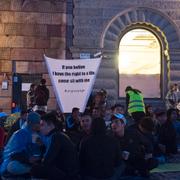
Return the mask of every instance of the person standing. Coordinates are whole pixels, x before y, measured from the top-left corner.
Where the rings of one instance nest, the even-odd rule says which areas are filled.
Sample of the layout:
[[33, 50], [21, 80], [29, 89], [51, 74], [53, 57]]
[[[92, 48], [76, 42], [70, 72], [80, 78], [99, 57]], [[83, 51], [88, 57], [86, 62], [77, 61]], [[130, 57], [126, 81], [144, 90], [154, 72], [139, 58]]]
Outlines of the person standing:
[[168, 110], [174, 108], [172, 109], [176, 109], [176, 108], [178, 101], [178, 97], [175, 85], [173, 83], [172, 85], [171, 83], [170, 88], [167, 94], [165, 99], [166, 101], [166, 109]]
[[138, 89], [133, 89], [131, 86], [127, 86], [125, 90], [126, 94], [126, 102], [128, 113], [132, 116], [135, 121], [136, 122], [140, 121], [141, 118], [145, 116], [145, 109], [144, 98], [141, 92], [142, 91], [136, 90]]
[[32, 109], [34, 107], [35, 103], [35, 84], [31, 84], [30, 87], [29, 91], [27, 93], [27, 109]]
[[41, 84], [37, 86], [35, 90], [35, 107], [32, 109], [35, 111], [39, 110], [42, 111], [47, 112], [47, 103], [49, 99], [49, 90], [46, 86], [46, 81], [45, 79], [41, 79], [40, 83]]

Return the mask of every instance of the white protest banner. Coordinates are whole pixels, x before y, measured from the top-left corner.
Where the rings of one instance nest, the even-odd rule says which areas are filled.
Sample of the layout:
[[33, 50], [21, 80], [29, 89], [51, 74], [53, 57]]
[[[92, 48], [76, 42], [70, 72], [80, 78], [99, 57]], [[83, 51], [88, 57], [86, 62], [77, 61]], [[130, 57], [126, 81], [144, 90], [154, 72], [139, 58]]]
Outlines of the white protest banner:
[[82, 60], [78, 59], [68, 60], [55, 59], [44, 56], [47, 66], [51, 81], [53, 85], [54, 90], [57, 100], [59, 106], [62, 112], [67, 113], [68, 113], [72, 112], [72, 108], [77, 106], [80, 110], [80, 112], [84, 112], [86, 105], [94, 84], [95, 80], [99, 67], [100, 66], [101, 58], [98, 58]]

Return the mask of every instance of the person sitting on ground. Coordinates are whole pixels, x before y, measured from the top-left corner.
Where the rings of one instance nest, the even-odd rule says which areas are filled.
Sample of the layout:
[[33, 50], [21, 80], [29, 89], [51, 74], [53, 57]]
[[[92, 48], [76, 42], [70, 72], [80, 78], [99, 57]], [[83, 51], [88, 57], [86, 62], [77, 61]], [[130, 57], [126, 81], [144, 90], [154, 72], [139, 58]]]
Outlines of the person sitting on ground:
[[[31, 167], [31, 163], [33, 163], [37, 160], [38, 160], [33, 154], [37, 152], [38, 144], [34, 143], [33, 144], [32, 135], [37, 133], [38, 131], [39, 133], [40, 123], [40, 115], [34, 112], [30, 112], [27, 117], [26, 124], [12, 135], [4, 149], [3, 156], [3, 161], [1, 165], [1, 172], [2, 176], [6, 176], [23, 175], [29, 173], [30, 173]], [[40, 146], [39, 148], [39, 153], [40, 151]]]
[[155, 125], [157, 122], [156, 123], [156, 118], [153, 108], [153, 106], [149, 104], [146, 104], [145, 108], [146, 112], [146, 117], [151, 117]]
[[167, 121], [171, 121], [176, 131], [176, 140], [178, 149], [180, 149], [180, 124], [178, 110], [176, 109], [169, 109], [167, 112]]
[[107, 129], [110, 129], [111, 121], [112, 112], [112, 108], [110, 107], [106, 107], [103, 119], [104, 119]]
[[81, 173], [82, 175], [84, 180], [104, 179], [108, 180], [112, 178], [113, 177], [115, 172], [115, 168], [119, 166], [121, 159], [120, 153], [119, 152], [120, 150], [119, 145], [116, 139], [107, 135], [106, 134], [106, 126], [104, 120], [101, 118], [97, 119], [93, 119], [91, 129], [91, 136], [90, 136], [83, 141], [81, 142], [79, 155], [80, 161]]
[[115, 114], [120, 114], [125, 115], [125, 107], [121, 104], [116, 104], [110, 109], [112, 109], [112, 113]]
[[152, 105], [148, 104], [146, 104], [145, 107], [146, 112], [146, 116], [152, 117], [156, 114], [154, 114]]
[[112, 110], [112, 114], [121, 114], [125, 116], [127, 125], [128, 126], [134, 123], [134, 122], [131, 117], [126, 114], [126, 110], [124, 105], [120, 104], [116, 104], [111, 108]]
[[6, 132], [5, 125], [8, 115], [6, 113], [2, 112], [0, 112], [0, 151], [1, 153], [5, 144], [6, 134], [6, 133], [5, 130]]
[[86, 113], [82, 114], [80, 121], [81, 129], [83, 131], [81, 131], [84, 137], [85, 136], [89, 136], [91, 132], [92, 119], [89, 113]]
[[23, 125], [26, 121], [28, 113], [26, 110], [22, 110], [24, 111], [21, 111], [20, 119], [19, 117], [10, 128], [8, 132], [6, 138], [6, 140], [5, 144], [7, 144], [7, 143], [12, 135], [13, 135], [13, 133], [23, 127]]
[[75, 132], [67, 132], [67, 134], [70, 138], [72, 142], [76, 145], [76, 146], [79, 151], [80, 142], [84, 139], [88, 137], [91, 133], [91, 129], [92, 119], [89, 113], [85, 112], [85, 113], [81, 115], [80, 120], [80, 130]]
[[171, 120], [170, 122], [167, 118], [166, 111], [162, 109], [157, 109], [155, 115], [156, 113], [156, 117], [158, 124], [156, 126], [155, 131], [155, 135], [156, 135], [159, 146], [159, 149], [157, 149], [157, 153], [169, 155], [172, 154], [176, 154], [177, 152], [176, 132], [176, 131]]
[[[0, 121], [0, 165], [2, 161], [2, 156], [4, 148], [5, 139], [6, 135], [4, 127], [4, 122], [3, 121]], [[1, 117], [0, 119], [1, 120]]]
[[64, 129], [66, 129], [65, 125], [66, 127], [65, 122], [65, 115], [59, 108], [56, 112], [57, 116], [57, 118], [61, 124], [61, 126], [60, 131], [65, 132], [66, 130]]
[[79, 131], [80, 127], [80, 115], [79, 108], [75, 107], [72, 109], [72, 114], [70, 115], [66, 118], [66, 123], [65, 121], [66, 125], [66, 130], [68, 131], [72, 131], [76, 132]]
[[[126, 120], [123, 114], [121, 114], [115, 113], [117, 114], [113, 114], [111, 118], [111, 131], [113, 132], [111, 132], [113, 136], [114, 137], [118, 140], [120, 147], [120, 152], [119, 152], [122, 158], [122, 160], [126, 161], [127, 160], [129, 156], [129, 152], [126, 149], [125, 143], [126, 144], [124, 137], [124, 133], [126, 124]], [[125, 168], [125, 163], [122, 161], [120, 165], [117, 169], [116, 174], [116, 178], [118, 179], [123, 175]]]
[[59, 131], [58, 126], [59, 126], [59, 122], [54, 113], [47, 113], [46, 115], [42, 116], [41, 121], [40, 131], [43, 136], [44, 134], [47, 143], [46, 144], [46, 151], [44, 154], [42, 161], [38, 164], [33, 165], [31, 172], [32, 176], [36, 178], [43, 178], [53, 180], [74, 180], [78, 179], [79, 166], [78, 165], [78, 155], [75, 147], [68, 137]]
[[96, 93], [93, 99], [93, 101], [91, 105], [90, 109], [92, 112], [92, 109], [97, 108], [105, 108], [106, 106], [106, 102], [107, 92], [103, 89], [102, 89]]
[[94, 107], [92, 110], [91, 115], [93, 119], [100, 118], [104, 117], [103, 116], [103, 112], [102, 108], [98, 107]]
[[[111, 129], [114, 136], [115, 137], [117, 138], [119, 142], [122, 140], [123, 142], [124, 133], [126, 124], [126, 120], [123, 114], [115, 113], [117, 114], [113, 114], [111, 118]], [[123, 147], [124, 149], [124, 144], [122, 143], [120, 143], [120, 145], [121, 149]]]
[[154, 124], [151, 118], [149, 117], [145, 117], [141, 119], [137, 125], [138, 126], [131, 126], [126, 129], [124, 139], [125, 144], [124, 146], [125, 150], [129, 152], [129, 157], [126, 162], [127, 166], [127, 167], [126, 171], [127, 175], [132, 175], [149, 176], [149, 171], [154, 168], [158, 166], [158, 161], [153, 157], [154, 151], [154, 141], [152, 133], [154, 128]]

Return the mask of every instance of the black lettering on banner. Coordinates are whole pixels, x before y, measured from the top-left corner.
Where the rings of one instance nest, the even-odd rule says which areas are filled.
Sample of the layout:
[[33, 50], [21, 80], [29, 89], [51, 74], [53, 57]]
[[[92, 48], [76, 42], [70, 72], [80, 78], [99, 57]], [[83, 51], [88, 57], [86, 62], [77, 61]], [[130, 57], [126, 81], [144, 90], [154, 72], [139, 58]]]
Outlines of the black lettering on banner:
[[94, 75], [95, 74], [94, 71], [89, 71], [89, 75]]
[[65, 72], [65, 76], [71, 76], [71, 73], [67, 72]]
[[84, 79], [84, 82], [90, 82], [90, 79]]
[[76, 81], [74, 79], [70, 79], [70, 83], [74, 83]]
[[66, 66], [66, 69], [72, 69], [74, 67], [70, 66]]
[[69, 83], [69, 80], [67, 79], [60, 79], [59, 78], [58, 83]]

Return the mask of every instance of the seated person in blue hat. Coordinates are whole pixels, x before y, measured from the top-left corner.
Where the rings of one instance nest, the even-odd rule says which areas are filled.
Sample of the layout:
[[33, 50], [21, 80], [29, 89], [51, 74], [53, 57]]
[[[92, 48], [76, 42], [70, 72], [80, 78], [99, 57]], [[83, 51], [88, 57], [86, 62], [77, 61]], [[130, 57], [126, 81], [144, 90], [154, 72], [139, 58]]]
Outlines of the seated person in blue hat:
[[[4, 149], [3, 156], [3, 161], [1, 165], [1, 175], [4, 176], [8, 175], [8, 177], [19, 175], [23, 175], [29, 173], [31, 168], [31, 163], [32, 163], [37, 160], [37, 157], [33, 157], [34, 153], [36, 153], [37, 155], [38, 147], [33, 140], [35, 136], [33, 135], [39, 132], [40, 126], [40, 119], [41, 121], [40, 115], [34, 112], [32, 112], [28, 114], [26, 123], [24, 125], [21, 129], [17, 131], [12, 135]], [[39, 148], [39, 152], [40, 154], [40, 150]]]

